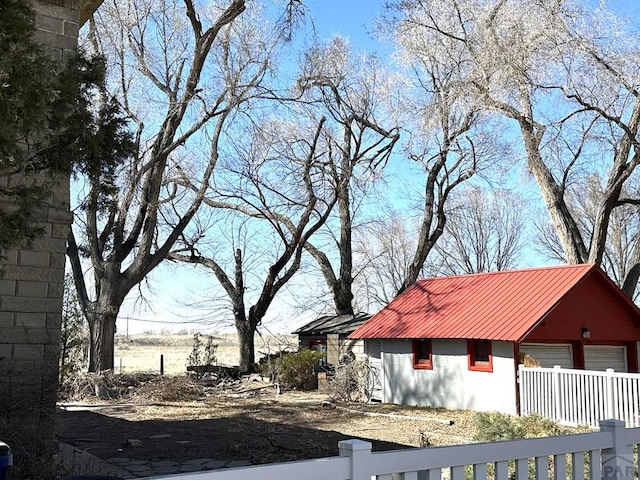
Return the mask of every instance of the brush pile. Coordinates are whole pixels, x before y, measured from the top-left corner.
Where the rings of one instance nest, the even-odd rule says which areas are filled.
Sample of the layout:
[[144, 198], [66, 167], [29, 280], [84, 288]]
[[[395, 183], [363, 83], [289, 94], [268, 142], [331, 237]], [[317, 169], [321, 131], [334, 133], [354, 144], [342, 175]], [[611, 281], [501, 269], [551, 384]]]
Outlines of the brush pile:
[[266, 383], [262, 377], [257, 375], [231, 377], [224, 375], [208, 375], [200, 379], [192, 375], [166, 376], [148, 373], [115, 374], [111, 371], [97, 373], [85, 373], [72, 376], [66, 379], [59, 389], [58, 397], [60, 402], [87, 402], [110, 401], [133, 403], [196, 401], [212, 396], [227, 396], [234, 397], [251, 396], [275, 388], [272, 384]]

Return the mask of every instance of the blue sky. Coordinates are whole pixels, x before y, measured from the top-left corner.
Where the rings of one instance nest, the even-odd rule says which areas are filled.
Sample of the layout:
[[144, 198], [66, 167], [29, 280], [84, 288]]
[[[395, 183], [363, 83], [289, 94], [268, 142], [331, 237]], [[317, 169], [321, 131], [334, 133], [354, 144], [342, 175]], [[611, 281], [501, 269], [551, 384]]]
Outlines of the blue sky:
[[350, 38], [353, 44], [357, 47], [363, 49], [371, 47], [372, 43], [368, 34], [376, 18], [381, 13], [384, 2], [380, 0], [305, 0], [320, 36], [325, 38], [337, 34]]

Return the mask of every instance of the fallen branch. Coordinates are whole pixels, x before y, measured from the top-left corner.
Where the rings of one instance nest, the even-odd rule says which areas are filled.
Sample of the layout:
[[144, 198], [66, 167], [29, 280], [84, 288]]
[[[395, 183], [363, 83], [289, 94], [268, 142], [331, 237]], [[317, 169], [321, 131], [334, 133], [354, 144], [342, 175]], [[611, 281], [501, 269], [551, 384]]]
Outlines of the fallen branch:
[[261, 387], [246, 388], [242, 390], [234, 390], [233, 393], [236, 394], [241, 394], [254, 392], [263, 390], [268, 389], [272, 389], [275, 387], [272, 383], [268, 385], [260, 386]]
[[441, 423], [449, 426], [454, 425], [454, 421], [437, 418], [422, 417], [402, 415], [371, 412], [366, 412], [354, 409], [345, 408], [345, 407], [336, 406], [336, 408], [350, 413], [354, 413], [361, 414], [365, 416], [382, 417], [403, 419], [410, 420], [429, 421]]

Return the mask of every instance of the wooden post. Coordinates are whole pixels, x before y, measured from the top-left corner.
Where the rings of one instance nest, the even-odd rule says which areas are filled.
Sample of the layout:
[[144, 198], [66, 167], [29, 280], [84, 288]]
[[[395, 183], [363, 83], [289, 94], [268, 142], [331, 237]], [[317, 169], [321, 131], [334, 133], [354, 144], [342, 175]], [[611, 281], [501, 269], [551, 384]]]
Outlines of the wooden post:
[[160, 356], [160, 375], [163, 376], [164, 374], [164, 356], [162, 353]]

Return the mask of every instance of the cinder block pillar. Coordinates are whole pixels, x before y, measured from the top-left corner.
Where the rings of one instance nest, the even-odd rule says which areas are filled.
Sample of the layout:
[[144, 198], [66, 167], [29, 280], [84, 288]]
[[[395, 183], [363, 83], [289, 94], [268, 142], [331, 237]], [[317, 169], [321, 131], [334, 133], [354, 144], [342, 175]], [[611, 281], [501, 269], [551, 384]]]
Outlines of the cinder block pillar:
[[327, 334], [327, 360], [328, 364], [333, 365], [338, 365], [340, 362], [340, 358], [339, 335], [337, 334]]
[[[10, 444], [16, 455], [15, 464], [18, 469], [22, 451], [22, 461], [31, 462], [34, 448], [40, 448], [44, 458], [49, 448], [55, 451], [54, 434], [63, 287], [64, 277], [66, 239], [71, 220], [69, 208], [69, 178], [55, 178], [55, 186], [45, 205], [40, 210], [38, 220], [45, 233], [33, 242], [28, 249], [20, 247], [6, 252], [6, 259], [0, 259], [0, 439]], [[78, 37], [80, 0], [33, 1], [37, 16], [38, 38], [56, 60], [63, 62], [75, 51]], [[0, 182], [11, 184], [16, 178], [0, 177]]]

